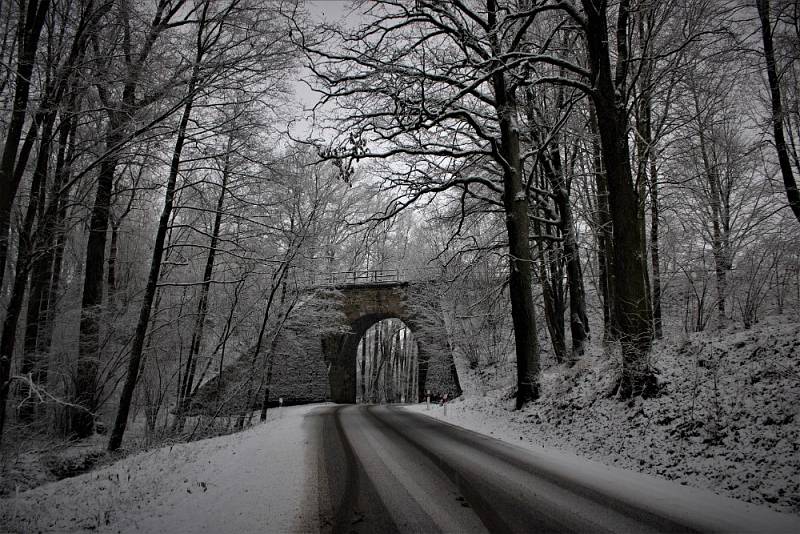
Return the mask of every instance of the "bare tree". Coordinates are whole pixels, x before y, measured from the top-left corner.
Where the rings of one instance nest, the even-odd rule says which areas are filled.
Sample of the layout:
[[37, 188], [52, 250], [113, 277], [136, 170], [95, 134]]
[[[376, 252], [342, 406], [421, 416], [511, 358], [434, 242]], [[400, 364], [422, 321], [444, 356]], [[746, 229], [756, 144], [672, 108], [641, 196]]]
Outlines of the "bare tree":
[[[386, 214], [391, 217], [419, 199], [451, 189], [463, 189], [467, 195], [490, 196], [506, 215], [510, 291], [517, 356], [517, 403], [519, 407], [538, 396], [539, 352], [532, 292], [528, 199], [538, 191], [525, 182], [520, 151], [519, 124], [520, 103], [518, 92], [520, 77], [512, 74], [520, 67], [521, 41], [530, 22], [542, 9], [526, 10], [490, 0], [484, 6], [418, 1], [412, 8], [401, 2], [383, 1], [370, 12], [372, 18], [365, 29], [349, 34], [342, 29], [324, 28], [328, 35], [343, 46], [317, 45], [305, 40], [302, 44], [312, 60], [312, 67], [324, 85], [324, 99], [344, 107], [351, 116], [338, 126], [343, 134], [342, 144], [326, 154], [332, 159], [388, 158], [405, 155], [423, 159], [417, 165], [408, 160], [404, 170], [390, 177], [389, 187], [406, 188], [407, 194], [400, 193]], [[492, 177], [470, 174], [478, 160], [492, 160]], [[452, 69], [454, 55], [461, 58], [461, 68]], [[507, 16], [508, 9], [525, 15]]]
[[[26, 119], [32, 79], [40, 36], [50, 4], [50, 0], [27, 0], [19, 3], [17, 15], [16, 40], [17, 44], [16, 57], [16, 70], [14, 78], [14, 94], [12, 104], [11, 119], [7, 126], [0, 163], [0, 288], [2, 287], [5, 273], [12, 205], [14, 201], [21, 177], [17, 169], [23, 169], [28, 157], [18, 153]], [[7, 390], [7, 378], [0, 376], [0, 388]], [[3, 353], [0, 359], [10, 359], [12, 355]], [[36, 122], [29, 127], [31, 132], [35, 132]], [[4, 368], [6, 363], [0, 363]]]
[[782, 100], [780, 79], [778, 74], [779, 70], [776, 60], [773, 39], [773, 23], [770, 11], [770, 0], [755, 0], [760, 20], [765, 64], [769, 84], [771, 104], [774, 141], [787, 198], [791, 209], [796, 217], [800, 222], [800, 193], [794, 175], [784, 134], [784, 124], [785, 120]]

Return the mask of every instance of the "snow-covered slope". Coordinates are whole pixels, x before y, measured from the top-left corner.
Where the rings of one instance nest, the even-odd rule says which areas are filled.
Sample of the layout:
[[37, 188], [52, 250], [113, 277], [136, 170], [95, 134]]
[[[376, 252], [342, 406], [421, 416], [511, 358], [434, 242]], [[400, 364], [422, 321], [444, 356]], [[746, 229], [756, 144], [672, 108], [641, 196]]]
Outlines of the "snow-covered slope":
[[315, 406], [299, 406], [272, 410], [268, 421], [240, 433], [157, 449], [128, 457], [110, 466], [81, 476], [47, 484], [21, 494], [15, 498], [0, 500], [0, 531], [23, 532], [169, 532], [173, 534], [204, 532], [280, 532], [303, 531], [313, 527], [317, 515], [315, 502], [306, 502], [305, 489], [315, 480], [314, 465], [305, 456], [310, 448], [304, 446], [303, 416]]
[[[481, 390], [480, 379], [472, 378], [472, 393], [448, 405], [447, 421], [523, 445], [527, 443], [557, 448], [608, 464], [648, 473], [754, 503], [762, 503], [780, 511], [800, 514], [800, 325], [775, 317], [751, 329], [693, 334], [681, 340], [658, 343], [653, 358], [665, 388], [659, 398], [623, 403], [607, 396], [614, 363], [597, 351], [572, 368], [552, 367], [542, 375], [543, 398], [522, 411], [512, 412], [513, 401], [506, 398], [508, 389]], [[429, 414], [444, 418], [443, 408], [435, 406]]]

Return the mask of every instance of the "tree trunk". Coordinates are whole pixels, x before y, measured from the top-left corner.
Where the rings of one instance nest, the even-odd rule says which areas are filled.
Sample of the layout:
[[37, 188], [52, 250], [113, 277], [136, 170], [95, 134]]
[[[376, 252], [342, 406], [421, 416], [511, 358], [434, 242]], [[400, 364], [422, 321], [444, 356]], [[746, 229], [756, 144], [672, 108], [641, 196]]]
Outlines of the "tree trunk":
[[494, 84], [497, 97], [501, 137], [501, 155], [505, 162], [503, 172], [504, 193], [503, 200], [509, 247], [509, 287], [517, 363], [517, 387], [516, 408], [520, 409], [528, 402], [538, 398], [539, 351], [532, 294], [531, 258], [529, 236], [528, 203], [522, 183], [518, 125], [516, 119], [517, 107], [513, 94], [507, 92], [503, 73], [495, 73]]
[[[108, 227], [112, 185], [118, 160], [115, 153], [101, 163], [97, 181], [97, 189], [90, 220], [89, 238], [87, 243], [79, 334], [79, 354], [74, 380], [75, 386], [74, 403], [81, 408], [71, 410], [70, 424], [71, 430], [78, 438], [87, 437], [93, 433], [94, 417], [99, 396], [98, 386], [100, 319], [100, 310], [103, 300], [104, 271], [106, 240]], [[111, 151], [123, 140], [120, 125], [114, 120], [109, 120], [106, 138], [106, 150]]]
[[617, 68], [616, 83], [612, 79], [605, 2], [596, 8], [593, 0], [583, 0], [587, 23], [586, 33], [592, 77], [595, 81], [595, 89], [592, 94], [599, 125], [600, 142], [608, 188], [614, 250], [612, 267], [614, 276], [613, 327], [615, 338], [621, 345], [622, 367], [618, 392], [622, 398], [651, 394], [656, 387], [655, 377], [647, 359], [652, 341], [652, 316], [647, 279], [646, 253], [643, 249], [642, 227], [639, 216], [640, 200], [631, 169], [627, 130], [627, 111], [623, 95], [627, 57], [622, 47], [627, 46], [626, 28], [629, 7], [626, 1], [621, 2], [618, 26], [618, 46], [620, 50]]
[[[138, 378], [144, 343], [160, 272], [165, 242], [174, 200], [175, 188], [188, 124], [194, 100], [194, 94], [199, 72], [201, 56], [199, 50], [187, 91], [188, 95], [179, 126], [166, 187], [164, 206], [159, 221], [151, 262], [148, 280], [132, 345], [125, 382], [122, 390], [115, 422], [108, 444], [108, 451], [115, 451], [120, 447], [126, 428], [127, 420], [134, 391]], [[107, 209], [105, 215], [107, 223]]]
[[230, 169], [230, 157], [233, 139], [232, 133], [228, 139], [224, 164], [223, 163], [222, 181], [216, 207], [215, 216], [207, 259], [204, 272], [200, 298], [197, 309], [196, 318], [190, 345], [190, 350], [187, 360], [183, 383], [179, 397], [179, 411], [183, 413], [187, 409], [192, 397], [191, 393], [195, 374], [196, 364], [204, 332], [204, 327], [208, 309], [208, 301], [216, 254], [216, 250], [221, 226], [222, 212]]
[[[46, 384], [46, 368], [37, 352], [37, 322], [43, 303], [47, 281], [44, 277], [47, 272], [44, 263], [49, 257], [48, 251], [45, 247], [52, 230], [50, 220], [54, 217], [58, 201], [57, 197], [50, 199], [46, 210], [42, 211], [46, 199], [45, 195], [49, 161], [51, 154], [53, 128], [55, 121], [55, 110], [44, 118], [38, 156], [35, 168], [31, 195], [36, 190], [37, 198], [32, 198], [28, 209], [34, 208], [35, 212], [26, 215], [26, 227], [20, 235], [28, 242], [26, 258], [18, 260], [17, 270], [24, 269], [24, 277], [31, 273], [31, 292], [28, 303], [21, 370], [23, 375], [30, 375], [32, 382], [37, 385]], [[30, 421], [35, 417], [36, 407], [31, 403], [25, 403], [20, 408], [19, 415], [22, 420]], [[59, 141], [67, 141], [64, 137], [67, 127], [60, 127]], [[63, 163], [63, 147], [59, 147], [57, 159]], [[56, 179], [53, 185], [54, 195], [61, 184]], [[34, 231], [32, 223], [38, 217], [38, 228]], [[23, 387], [23, 396], [27, 396], [28, 386]], [[25, 283], [20, 287], [24, 296]], [[16, 330], [17, 317], [13, 322]], [[60, 174], [61, 169], [57, 169], [56, 176]]]
[[[519, 149], [518, 129], [513, 116], [516, 112], [512, 98], [508, 98], [501, 106], [500, 120], [502, 153], [503, 157], [508, 163], [503, 172], [504, 190], [503, 199], [509, 245], [509, 284], [517, 361], [517, 393], [516, 406], [519, 410], [526, 402], [535, 400], [538, 396], [539, 348], [535, 320], [535, 310], [532, 297], [531, 256], [530, 252], [527, 203], [520, 173], [521, 167]], [[499, 81], [500, 89], [497, 94], [505, 94], [504, 81]], [[502, 74], [496, 74], [495, 78], [502, 78]]]
[[283, 282], [289, 262], [282, 262], [273, 276], [270, 292], [266, 305], [264, 314], [256, 344], [254, 348], [250, 364], [250, 368], [251, 376], [248, 380], [248, 388], [245, 397], [245, 404], [241, 413], [237, 421], [237, 428], [242, 429], [249, 418], [248, 414], [252, 408], [255, 399], [260, 391], [254, 391], [252, 378], [255, 374], [255, 367], [262, 348], [274, 301], [279, 289], [283, 287]]
[[[495, 69], [491, 79], [496, 102], [495, 107], [500, 130], [499, 156], [498, 161], [502, 168], [503, 180], [503, 202], [509, 250], [509, 289], [514, 330], [517, 374], [517, 380], [516, 408], [520, 409], [528, 402], [539, 397], [539, 350], [532, 291], [532, 258], [530, 250], [528, 200], [523, 182], [518, 119], [519, 108], [514, 89], [507, 85], [506, 76], [502, 69]], [[487, 0], [488, 24], [492, 30], [498, 27], [498, 8], [496, 0]], [[497, 40], [497, 35], [493, 33], [492, 42], [493, 52], [497, 58], [501, 57], [501, 50]]]
[[20, 4], [17, 41], [18, 49], [16, 80], [11, 116], [0, 161], [0, 289], [3, 284], [7, 256], [11, 209], [31, 151], [38, 135], [38, 128], [48, 115], [53, 114], [63, 98], [68, 81], [73, 74], [75, 65], [79, 64], [92, 31], [105, 13], [110, 9], [112, 3], [108, 2], [96, 10], [92, 0], [81, 4], [81, 12], [69, 51], [63, 63], [58, 64], [56, 72], [46, 77], [48, 82], [21, 148], [20, 143], [27, 110], [30, 86], [40, 36], [50, 4], [50, 0], [23, 0]]
[[107, 282], [108, 301], [113, 307], [115, 300], [115, 294], [117, 286], [117, 276], [116, 269], [118, 250], [119, 227], [120, 225], [119, 221], [111, 221], [111, 238], [109, 248]]
[[663, 338], [661, 294], [661, 281], [659, 249], [659, 210], [658, 181], [657, 168], [655, 160], [655, 155], [651, 150], [650, 157], [650, 185], [651, 207], [651, 237], [650, 241], [651, 265], [653, 274], [652, 279], [652, 286], [654, 334], [657, 340]]
[[[553, 271], [552, 266], [555, 261], [551, 258], [555, 253], [549, 244], [545, 244], [545, 239], [537, 239], [537, 247], [539, 255], [539, 278], [542, 291], [545, 319], [555, 358], [557, 363], [563, 363], [566, 358], [565, 330], [563, 301], [554, 286], [559, 280], [555, 280], [553, 276], [549, 275]], [[542, 228], [538, 221], [533, 220], [535, 235], [542, 235]]]
[[[279, 337], [291, 315], [298, 301], [299, 296], [295, 293], [294, 299], [285, 311], [278, 326], [276, 328], [271, 341], [267, 358], [267, 362], [266, 377], [263, 384], [264, 392], [260, 416], [260, 421], [263, 422], [267, 420], [268, 406], [270, 396], [274, 365], [274, 361], [278, 347]], [[284, 304], [287, 291], [286, 285], [284, 281], [281, 293], [281, 308]]]
[[381, 332], [380, 325], [376, 325], [374, 332], [372, 356], [370, 362], [370, 383], [369, 385], [370, 403], [377, 403], [379, 399], [379, 393], [377, 390], [377, 384], [380, 372], [381, 356]]
[[422, 400], [418, 386], [418, 359], [414, 352], [414, 346], [408, 348], [412, 364], [410, 370], [411, 375], [410, 378], [410, 383], [411, 383], [408, 394], [408, 399], [415, 399], [411, 402], [421, 402]]
[[[54, 118], [54, 111], [47, 119], [40, 146], [40, 151], [33, 174], [29, 203], [19, 236], [15, 276], [10, 298], [6, 308], [6, 313], [0, 338], [0, 398], [0, 439], [2, 439], [6, 414], [6, 403], [10, 387], [10, 365], [14, 354], [18, 322], [22, 309], [30, 268], [31, 258], [34, 252], [33, 242], [33, 228], [41, 198], [41, 191], [45, 188], [49, 158], [49, 144]], [[32, 373], [33, 369], [30, 361], [25, 359], [21, 369], [22, 374]]]
[[[644, 63], [640, 77], [640, 89], [637, 123], [637, 173], [640, 186], [647, 186], [650, 193], [651, 223], [650, 228], [650, 245], [652, 276], [652, 296], [654, 336], [659, 339], [662, 337], [660, 272], [659, 265], [658, 220], [659, 215], [657, 173], [655, 149], [652, 128], [652, 60], [646, 59]], [[638, 18], [639, 40], [642, 47], [641, 53], [643, 57], [649, 58], [650, 53], [649, 47], [642, 44], [647, 42], [645, 31], [645, 14], [641, 13]], [[644, 213], [640, 217], [645, 220]], [[644, 194], [640, 193], [643, 201]]]
[[[109, 87], [97, 85], [99, 97], [108, 115], [105, 139], [105, 159], [101, 162], [97, 180], [97, 188], [91, 214], [86, 254], [79, 335], [78, 359], [74, 379], [74, 403], [83, 409], [73, 409], [70, 420], [72, 432], [79, 438], [88, 436], [93, 432], [94, 415], [100, 399], [98, 368], [100, 359], [100, 320], [103, 297], [106, 241], [110, 214], [113, 183], [119, 159], [119, 150], [125, 144], [127, 131], [138, 109], [146, 104], [136, 101], [136, 90], [143, 72], [143, 68], [158, 34], [168, 21], [161, 17], [166, 4], [159, 2], [154, 24], [159, 24], [159, 29], [152, 27], [147, 42], [133, 62], [126, 62], [126, 70], [120, 99], [112, 102]], [[118, 5], [122, 11], [120, 19], [124, 27], [129, 23], [128, 5], [124, 3]], [[116, 3], [106, 2], [103, 9], [109, 9]], [[122, 30], [128, 34], [130, 28], [126, 27]]]
[[425, 399], [427, 395], [426, 384], [430, 356], [418, 343], [417, 350], [417, 374], [416, 378], [417, 384], [417, 392], [419, 400], [421, 401]]
[[800, 221], [800, 193], [792, 169], [783, 129], [783, 122], [784, 114], [777, 66], [774, 53], [770, 12], [770, 0], [755, 0], [759, 15], [766, 67], [770, 90], [772, 109], [772, 121], [775, 144], [782, 176], [789, 204], [796, 218]]
[[[53, 229], [54, 233], [54, 244], [52, 264], [50, 268], [49, 285], [47, 289], [46, 306], [42, 313], [42, 326], [39, 327], [38, 344], [37, 350], [41, 353], [49, 353], [51, 347], [54, 324], [55, 309], [60, 288], [62, 266], [66, 241], [66, 223], [67, 207], [69, 203], [69, 189], [65, 187], [60, 190]], [[59, 183], [67, 184], [70, 180], [72, 163], [75, 158], [75, 133], [77, 125], [77, 118], [73, 115], [70, 119], [70, 130], [69, 141], [62, 174], [58, 179]]]
[[554, 194], [556, 205], [558, 209], [560, 223], [559, 227], [563, 241], [563, 251], [565, 258], [570, 305], [570, 328], [572, 340], [571, 358], [574, 360], [583, 355], [585, 345], [588, 340], [589, 328], [579, 249], [577, 243], [571, 207], [569, 202], [570, 190], [563, 173], [563, 167], [560, 154], [557, 146], [551, 145], [548, 158], [542, 157], [543, 168]]
[[[0, 287], [2, 289], [7, 258], [9, 234], [12, 208], [19, 184], [19, 175], [16, 171], [18, 150], [27, 113], [31, 80], [41, 31], [45, 22], [45, 17], [50, 4], [49, 0], [28, 0], [20, 2], [17, 41], [18, 49], [17, 68], [11, 117], [7, 127], [0, 163]], [[11, 364], [3, 359], [10, 358], [10, 354], [0, 353], [0, 367]], [[6, 390], [8, 386], [2, 379], [0, 372], [0, 391]]]
[[56, 237], [60, 204], [62, 200], [65, 175], [64, 168], [67, 155], [67, 147], [73, 121], [71, 117], [62, 120], [59, 130], [58, 146], [53, 184], [48, 202], [37, 231], [36, 248], [38, 252], [33, 261], [31, 270], [30, 293], [26, 315], [25, 332], [24, 357], [31, 362], [31, 367], [34, 371], [32, 378], [36, 384], [47, 384], [47, 364], [45, 358], [49, 345], [43, 345], [40, 333], [46, 321], [48, 306], [48, 291], [51, 280], [56, 246]]
[[716, 162], [712, 161], [707, 138], [705, 132], [705, 125], [701, 119], [701, 112], [699, 100], [695, 92], [694, 96], [695, 109], [698, 119], [698, 137], [705, 176], [709, 189], [709, 205], [711, 209], [711, 240], [717, 291], [717, 305], [719, 321], [721, 328], [726, 318], [727, 274], [726, 246], [727, 236], [723, 230], [724, 222], [724, 216], [722, 207], [720, 185]]
[[602, 156], [599, 139], [599, 127], [593, 105], [589, 103], [590, 115], [590, 126], [592, 133], [593, 164], [596, 184], [597, 210], [595, 214], [595, 222], [597, 245], [597, 256], [599, 275], [599, 283], [603, 310], [604, 330], [604, 342], [611, 342], [614, 338], [612, 324], [613, 324], [614, 278], [612, 266], [613, 262], [613, 247], [611, 218], [609, 209], [607, 181]]

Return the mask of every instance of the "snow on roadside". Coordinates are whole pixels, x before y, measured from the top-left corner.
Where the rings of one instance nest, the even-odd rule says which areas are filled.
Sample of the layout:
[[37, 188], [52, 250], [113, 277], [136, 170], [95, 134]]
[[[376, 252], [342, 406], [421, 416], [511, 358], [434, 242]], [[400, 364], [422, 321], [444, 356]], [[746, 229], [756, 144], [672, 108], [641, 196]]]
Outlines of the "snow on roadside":
[[302, 418], [318, 404], [271, 410], [269, 420], [240, 433], [152, 450], [126, 458], [110, 466], [76, 477], [44, 485], [23, 493], [14, 498], [0, 500], [0, 525], [12, 532], [169, 532], [173, 534], [201, 532], [284, 532], [313, 530], [317, 519], [316, 500], [307, 498], [307, 487], [316, 478], [308, 458], [307, 438]]
[[771, 319], [749, 330], [694, 334], [677, 342], [659, 344], [654, 354], [666, 390], [657, 398], [624, 403], [604, 395], [609, 373], [608, 359], [598, 354], [586, 358], [573, 368], [555, 367], [542, 373], [543, 398], [521, 411], [512, 411], [513, 401], [506, 398], [505, 388], [481, 394], [468, 394], [448, 405], [446, 417], [441, 406], [418, 405], [407, 408], [525, 447], [551, 447], [617, 467], [642, 472], [753, 503], [764, 504], [777, 511], [800, 514], [800, 342], [798, 324]]

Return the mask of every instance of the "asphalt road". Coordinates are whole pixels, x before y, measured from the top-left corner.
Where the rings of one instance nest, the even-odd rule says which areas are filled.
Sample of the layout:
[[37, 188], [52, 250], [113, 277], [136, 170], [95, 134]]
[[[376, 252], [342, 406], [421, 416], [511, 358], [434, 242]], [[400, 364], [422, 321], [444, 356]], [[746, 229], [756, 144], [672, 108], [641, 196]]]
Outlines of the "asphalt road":
[[539, 454], [393, 406], [346, 405], [324, 407], [308, 415], [317, 452], [319, 523], [321, 532], [391, 533], [396, 532], [632, 532], [800, 532], [800, 519], [643, 475], [615, 470], [578, 459], [567, 461], [544, 453]]

